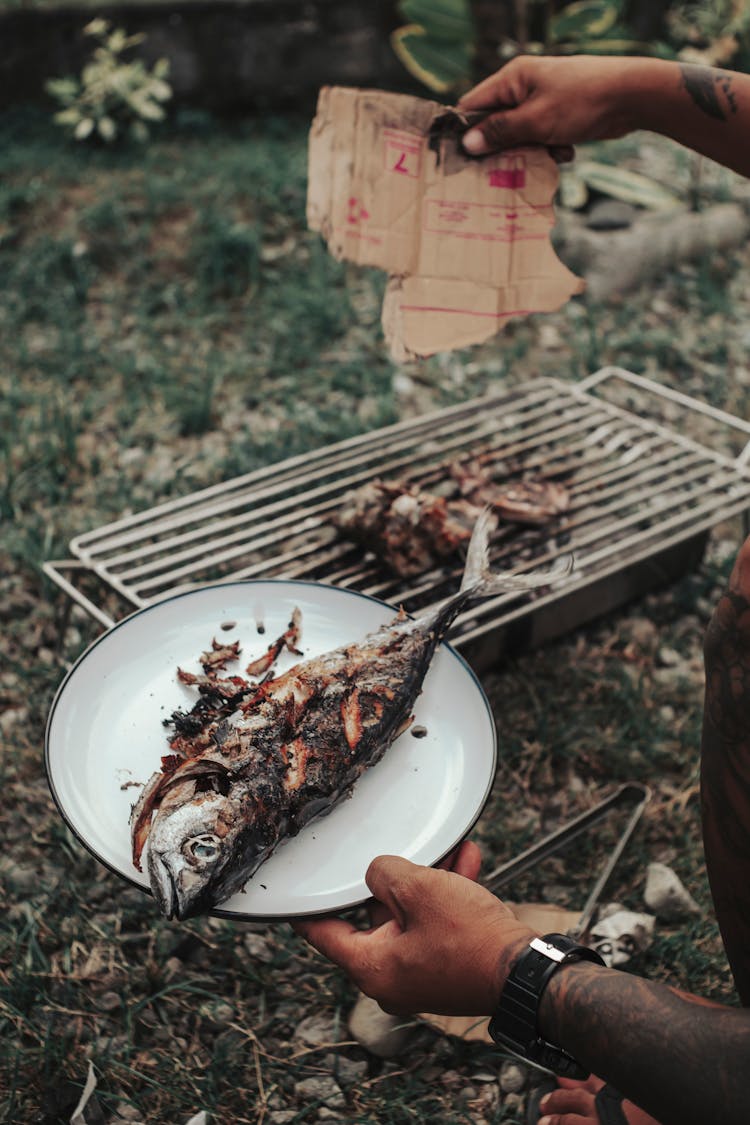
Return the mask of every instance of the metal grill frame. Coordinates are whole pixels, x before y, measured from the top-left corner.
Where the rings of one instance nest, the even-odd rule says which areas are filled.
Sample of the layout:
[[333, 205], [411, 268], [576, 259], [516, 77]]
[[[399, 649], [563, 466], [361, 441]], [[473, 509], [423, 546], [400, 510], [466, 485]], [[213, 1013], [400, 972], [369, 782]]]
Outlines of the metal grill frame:
[[[454, 625], [450, 641], [480, 669], [508, 650], [540, 644], [680, 576], [699, 562], [711, 528], [750, 509], [750, 423], [624, 369], [607, 366], [577, 384], [541, 378], [300, 455], [190, 494], [76, 536], [69, 545], [73, 558], [43, 563], [46, 575], [105, 629], [116, 622], [66, 574], [92, 575], [136, 610], [180, 591], [218, 582], [258, 578], [305, 578], [350, 587], [411, 610], [442, 600], [459, 582], [460, 567], [438, 569], [411, 582], [389, 576], [372, 557], [339, 537], [328, 518], [345, 492], [377, 477], [404, 477], [429, 488], [454, 454], [469, 459], [478, 452], [498, 463], [500, 480], [509, 463], [520, 473], [535, 470], [568, 483], [572, 500], [569, 511], [537, 530], [503, 525], [493, 539], [493, 568], [517, 573], [545, 566], [572, 550], [577, 564], [571, 575], [540, 591], [502, 595], [468, 611]], [[731, 459], [650, 418], [643, 418], [591, 392], [613, 378], [740, 432], [747, 442], [739, 456]], [[213, 577], [199, 571], [204, 561], [227, 570]]]

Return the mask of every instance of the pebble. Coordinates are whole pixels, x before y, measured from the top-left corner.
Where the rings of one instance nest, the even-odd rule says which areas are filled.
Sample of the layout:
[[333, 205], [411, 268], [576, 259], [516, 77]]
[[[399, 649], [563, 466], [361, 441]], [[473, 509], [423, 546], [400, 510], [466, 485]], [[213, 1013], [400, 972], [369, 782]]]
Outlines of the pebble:
[[640, 648], [646, 650], [653, 648], [658, 635], [658, 631], [655, 625], [650, 619], [642, 617], [636, 617], [629, 620], [628, 624], [630, 636], [633, 642]]
[[647, 869], [647, 877], [644, 898], [645, 903], [656, 915], [659, 919], [666, 921], [679, 921], [701, 913], [701, 908], [684, 886], [674, 871], [663, 863], [650, 863]]
[[31, 893], [38, 889], [39, 880], [37, 870], [32, 866], [19, 864], [9, 857], [1, 857], [0, 862], [0, 878], [14, 890], [22, 894]]
[[375, 1000], [361, 994], [350, 1014], [348, 1024], [351, 1035], [357, 1042], [372, 1054], [385, 1059], [396, 1057], [404, 1050], [410, 1037], [411, 1027], [403, 1017], [390, 1015], [382, 1010]]
[[608, 230], [623, 229], [631, 226], [637, 215], [636, 208], [625, 202], [613, 199], [599, 200], [592, 204], [586, 218], [586, 226], [593, 230]]
[[329, 1076], [314, 1076], [302, 1080], [295, 1084], [295, 1094], [299, 1099], [307, 1101], [320, 1101], [330, 1108], [343, 1108], [346, 1104], [344, 1094], [335, 1080]]
[[499, 1081], [500, 1088], [505, 1094], [518, 1093], [524, 1089], [527, 1081], [527, 1075], [525, 1069], [515, 1062], [511, 1060], [505, 1060], [500, 1068]]
[[107, 991], [97, 998], [96, 1004], [99, 1009], [103, 1011], [114, 1011], [122, 1007], [122, 998], [119, 993], [112, 991]]
[[329, 1015], [323, 1014], [313, 1014], [302, 1020], [297, 1026], [293, 1036], [309, 1046], [315, 1047], [339, 1041], [341, 1037], [339, 1023]]
[[511, 1114], [515, 1114], [520, 1119], [525, 1106], [525, 1098], [523, 1094], [519, 1093], [508, 1093], [503, 1101], [503, 1108]]
[[347, 1058], [340, 1054], [331, 1054], [324, 1057], [322, 1065], [330, 1070], [335, 1079], [344, 1087], [354, 1086], [366, 1078], [369, 1069], [367, 1060], [358, 1060]]
[[117, 1103], [115, 1110], [116, 1115], [111, 1124], [114, 1125], [119, 1121], [126, 1121], [134, 1125], [144, 1125], [141, 1111], [133, 1105], [125, 1102]]
[[404, 396], [411, 394], [415, 388], [413, 379], [404, 372], [396, 372], [393, 377], [393, 390], [397, 395]]
[[263, 963], [268, 963], [272, 961], [274, 956], [274, 951], [270, 948], [266, 937], [259, 933], [251, 932], [245, 934], [243, 940], [244, 947], [248, 954], [254, 959]]

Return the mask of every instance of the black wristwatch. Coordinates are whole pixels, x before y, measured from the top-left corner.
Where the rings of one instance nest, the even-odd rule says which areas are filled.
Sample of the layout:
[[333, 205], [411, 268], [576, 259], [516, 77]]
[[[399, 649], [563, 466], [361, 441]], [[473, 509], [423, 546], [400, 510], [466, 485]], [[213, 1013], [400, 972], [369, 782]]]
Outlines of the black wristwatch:
[[563, 1049], [548, 1042], [540, 1036], [538, 1026], [538, 1012], [541, 996], [552, 975], [565, 963], [577, 960], [585, 960], [604, 966], [602, 958], [594, 951], [561, 934], [548, 934], [541, 938], [535, 938], [513, 967], [505, 983], [498, 1008], [489, 1025], [490, 1034], [497, 1044], [534, 1063], [558, 1074], [577, 1079], [585, 1079], [589, 1072]]

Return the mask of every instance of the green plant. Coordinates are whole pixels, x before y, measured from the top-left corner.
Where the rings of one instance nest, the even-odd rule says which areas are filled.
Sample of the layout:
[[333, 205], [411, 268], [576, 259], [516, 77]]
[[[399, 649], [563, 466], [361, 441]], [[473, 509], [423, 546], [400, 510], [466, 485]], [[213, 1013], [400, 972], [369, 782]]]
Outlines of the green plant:
[[98, 41], [91, 61], [84, 66], [80, 79], [72, 77], [48, 80], [45, 88], [63, 107], [53, 118], [78, 140], [101, 140], [109, 144], [128, 135], [139, 141], [147, 140], [149, 133], [148, 124], [161, 121], [165, 115], [163, 104], [171, 97], [172, 91], [168, 82], [169, 62], [166, 58], [158, 59], [150, 72], [140, 59], [127, 61], [123, 55], [145, 39], [142, 33], [128, 36], [122, 28], [113, 28], [109, 21], [97, 17], [84, 28], [84, 33]]
[[544, 43], [531, 45], [536, 48], [559, 54], [581, 53], [592, 54], [621, 54], [637, 53], [673, 57], [674, 51], [666, 44], [642, 42], [634, 36], [625, 19], [626, 0], [576, 0], [546, 20]]
[[398, 11], [410, 22], [392, 33], [391, 40], [394, 51], [410, 73], [436, 93], [459, 92], [470, 85], [472, 62], [475, 46], [475, 33], [469, 0], [401, 0]]
[[678, 0], [670, 5], [667, 17], [670, 37], [680, 48], [679, 55], [689, 61], [711, 65], [726, 66], [745, 71], [750, 70], [750, 8], [744, 0], [712, 0], [711, 4], [702, 0]]

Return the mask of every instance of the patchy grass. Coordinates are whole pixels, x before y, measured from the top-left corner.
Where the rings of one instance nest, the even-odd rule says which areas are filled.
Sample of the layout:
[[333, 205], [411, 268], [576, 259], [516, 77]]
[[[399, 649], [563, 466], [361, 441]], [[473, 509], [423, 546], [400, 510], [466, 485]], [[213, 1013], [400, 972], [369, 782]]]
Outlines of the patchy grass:
[[[746, 361], [750, 252], [717, 255], [711, 263], [683, 267], [634, 295], [596, 307], [576, 300], [556, 314], [513, 324], [490, 345], [394, 370], [384, 351], [379, 324], [383, 276], [334, 262], [304, 226], [306, 121], [258, 120], [222, 128], [196, 114], [145, 148], [114, 152], [76, 148], [38, 116], [17, 115], [0, 122], [0, 646], [0, 696], [4, 911], [0, 917], [0, 1038], [5, 1084], [0, 1093], [5, 1120], [51, 1125], [68, 1121], [93, 1060], [103, 1120], [184, 1121], [203, 1107], [215, 1123], [316, 1121], [321, 1103], [298, 1086], [305, 1077], [336, 1076], [346, 1098], [346, 1121], [512, 1121], [518, 1114], [485, 1076], [499, 1067], [497, 1052], [442, 1038], [417, 1024], [408, 1052], [386, 1064], [347, 1042], [346, 1018], [354, 997], [351, 985], [281, 926], [254, 927], [207, 919], [179, 925], [155, 917], [152, 901], [106, 872], [68, 835], [52, 803], [42, 771], [43, 732], [49, 704], [65, 669], [97, 630], [77, 613], [67, 631], [59, 628], [64, 601], [40, 579], [40, 562], [64, 555], [70, 536], [123, 514], [336, 439], [540, 373], [575, 379], [613, 361], [747, 417], [750, 374]], [[718, 543], [699, 573], [614, 618], [532, 654], [520, 655], [484, 678], [500, 733], [501, 765], [492, 797], [476, 829], [490, 868], [632, 777], [652, 786], [652, 805], [607, 894], [639, 908], [646, 865], [654, 859], [672, 863], [705, 911], [691, 925], [665, 928], [633, 968], [710, 996], [731, 998], [731, 987], [710, 907], [701, 854], [696, 790], [701, 698], [701, 637], [731, 549]], [[509, 895], [583, 903], [599, 851], [613, 839], [613, 826], [508, 889]], [[331, 1039], [310, 1045], [299, 1027], [312, 1014], [327, 1022]], [[719, 535], [737, 542], [738, 526]]]

